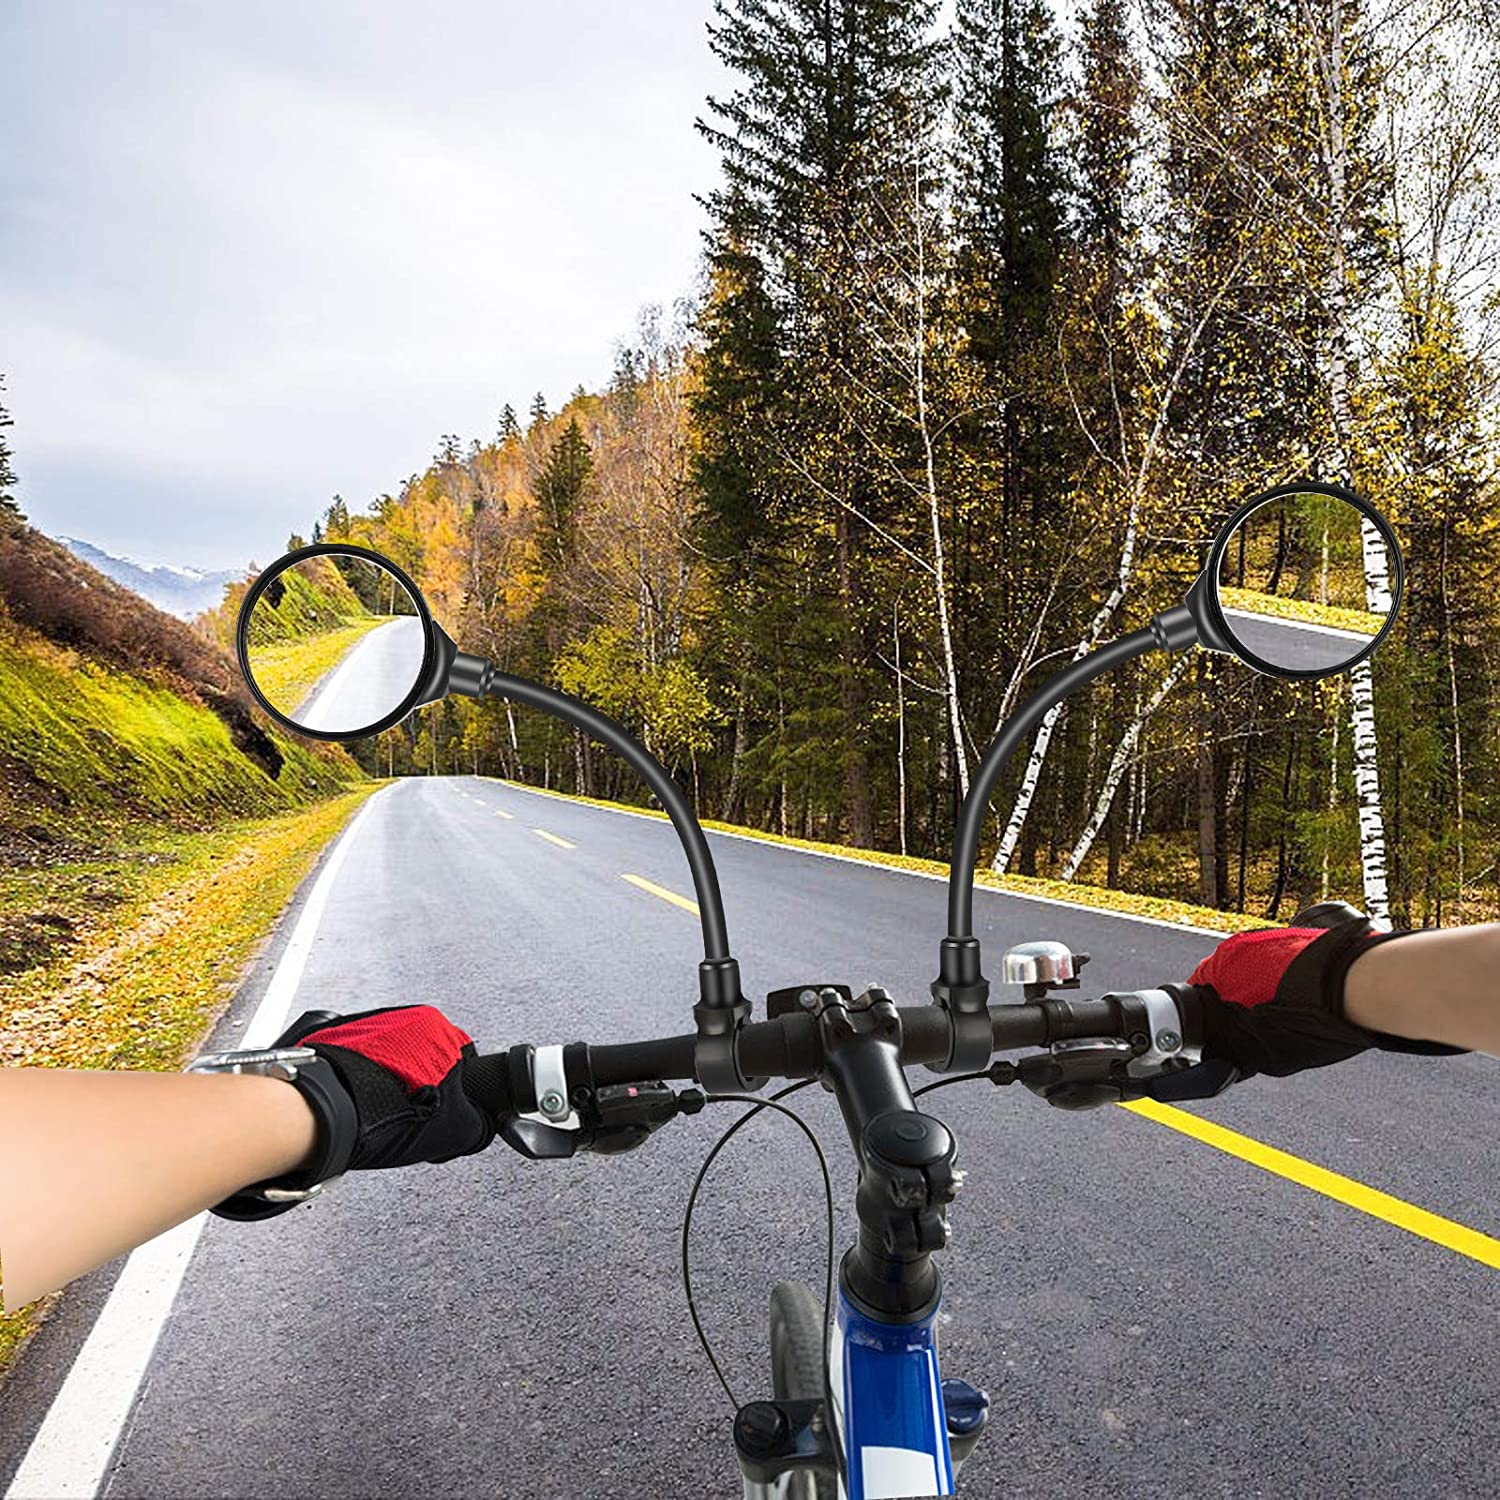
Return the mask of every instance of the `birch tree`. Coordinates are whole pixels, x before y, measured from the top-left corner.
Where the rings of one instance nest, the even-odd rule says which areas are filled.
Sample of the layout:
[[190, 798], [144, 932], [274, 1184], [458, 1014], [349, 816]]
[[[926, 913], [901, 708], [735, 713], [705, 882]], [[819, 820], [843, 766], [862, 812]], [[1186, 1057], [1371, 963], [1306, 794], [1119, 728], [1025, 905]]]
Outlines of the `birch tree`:
[[1120, 785], [1135, 753], [1146, 723], [1184, 674], [1193, 659], [1191, 653], [1185, 651], [1179, 655], [1148, 698], [1136, 711], [1117, 744], [1090, 816], [1059, 872], [1059, 878], [1065, 881], [1074, 879], [1108, 817]]

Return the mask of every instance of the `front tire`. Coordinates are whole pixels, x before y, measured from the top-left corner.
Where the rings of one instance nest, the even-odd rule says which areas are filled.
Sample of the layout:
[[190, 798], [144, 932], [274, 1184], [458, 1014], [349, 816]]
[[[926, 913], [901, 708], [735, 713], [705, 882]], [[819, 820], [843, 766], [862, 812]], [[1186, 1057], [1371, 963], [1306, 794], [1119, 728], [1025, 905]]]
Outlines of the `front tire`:
[[[823, 1310], [819, 1299], [801, 1282], [785, 1281], [774, 1286], [770, 1298], [770, 1345], [773, 1396], [779, 1400], [824, 1400]], [[788, 1491], [790, 1500], [837, 1500], [837, 1482], [832, 1472], [805, 1472], [794, 1476]], [[827, 1411], [826, 1419], [832, 1423], [834, 1413]]]

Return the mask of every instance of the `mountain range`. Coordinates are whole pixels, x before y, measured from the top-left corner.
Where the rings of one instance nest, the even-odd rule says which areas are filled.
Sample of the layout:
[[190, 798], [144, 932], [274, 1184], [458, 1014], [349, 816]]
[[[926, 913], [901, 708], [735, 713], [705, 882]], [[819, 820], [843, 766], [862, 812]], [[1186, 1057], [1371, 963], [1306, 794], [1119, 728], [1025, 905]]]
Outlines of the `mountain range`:
[[111, 554], [89, 542], [64, 536], [56, 538], [76, 556], [116, 582], [140, 595], [158, 608], [179, 618], [188, 619], [220, 603], [225, 585], [244, 576], [245, 570], [208, 571], [161, 564], [144, 564]]

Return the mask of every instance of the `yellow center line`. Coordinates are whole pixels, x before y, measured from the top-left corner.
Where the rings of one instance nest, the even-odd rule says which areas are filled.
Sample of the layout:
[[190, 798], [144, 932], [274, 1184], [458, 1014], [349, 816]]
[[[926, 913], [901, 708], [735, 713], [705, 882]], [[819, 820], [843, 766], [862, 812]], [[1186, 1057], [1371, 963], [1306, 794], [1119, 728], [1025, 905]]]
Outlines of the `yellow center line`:
[[568, 849], [575, 849], [577, 844], [541, 828], [534, 828], [531, 830], [541, 838], [561, 848]]
[[1302, 1186], [1485, 1265], [1500, 1269], [1500, 1240], [1232, 1130], [1166, 1104], [1143, 1098], [1119, 1106]]
[[625, 872], [620, 878], [634, 886], [695, 915], [700, 915], [700, 908], [696, 902], [640, 876]]
[[502, 809], [494, 809], [496, 816], [506, 820], [513, 820], [515, 815]]

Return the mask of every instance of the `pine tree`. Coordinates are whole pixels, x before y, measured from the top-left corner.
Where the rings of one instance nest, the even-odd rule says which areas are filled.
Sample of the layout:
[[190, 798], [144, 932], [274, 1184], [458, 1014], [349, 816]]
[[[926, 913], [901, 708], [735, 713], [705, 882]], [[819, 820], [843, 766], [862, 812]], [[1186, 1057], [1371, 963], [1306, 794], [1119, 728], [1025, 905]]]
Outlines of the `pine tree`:
[[1082, 80], [1074, 106], [1073, 144], [1076, 166], [1073, 182], [1075, 237], [1083, 252], [1102, 261], [1104, 286], [1118, 303], [1124, 300], [1126, 280], [1138, 251], [1140, 211], [1134, 185], [1141, 145], [1141, 125], [1138, 115], [1142, 82], [1140, 66], [1131, 49], [1125, 0], [1095, 0], [1083, 17], [1080, 44]]
[[[13, 420], [4, 406], [0, 404], [0, 513], [17, 518], [23, 518], [19, 504], [11, 490], [18, 481], [12, 465], [12, 452], [4, 430], [13, 425]], [[0, 393], [3, 393], [4, 377], [0, 374]]]
[[784, 540], [778, 516], [777, 466], [765, 435], [782, 414], [781, 314], [766, 287], [766, 271], [758, 255], [746, 245], [733, 218], [728, 217], [707, 255], [709, 291], [698, 319], [702, 350], [691, 400], [697, 438], [693, 461], [700, 538], [733, 602]]
[[822, 622], [825, 654], [835, 663], [833, 704], [820, 705], [819, 749], [842, 768], [844, 825], [855, 842], [870, 842], [874, 825], [870, 759], [871, 634], [885, 629], [885, 612], [869, 584], [865, 530], [888, 503], [889, 474], [869, 449], [867, 412], [858, 408], [879, 361], [862, 336], [849, 289], [860, 280], [860, 229], [872, 222], [874, 205], [901, 158], [893, 141], [928, 84], [934, 55], [932, 0], [716, 0], [710, 46], [736, 77], [733, 93], [709, 101], [715, 120], [698, 127], [721, 154], [724, 186], [709, 198], [715, 251], [734, 249], [755, 255], [785, 314], [785, 389], [795, 388], [795, 400], [778, 403], [763, 436], [799, 509], [812, 585], [801, 626]]
[[954, 172], [959, 288], [971, 357], [979, 365], [999, 413], [984, 435], [999, 467], [1003, 527], [1023, 522], [1018, 541], [1051, 509], [1064, 482], [1060, 460], [1066, 449], [1063, 418], [1054, 401], [1055, 294], [1061, 248], [1066, 178], [1052, 120], [1061, 92], [1060, 44], [1046, 0], [960, 0], [954, 35], [956, 78]]
[[550, 416], [545, 398], [542, 392], [538, 391], [534, 397], [529, 410], [529, 430], [534, 430], [538, 425], [546, 422]]
[[535, 493], [541, 509], [545, 557], [551, 567], [561, 569], [572, 559], [575, 550], [577, 512], [593, 472], [592, 455], [577, 418], [572, 418], [552, 444], [535, 483]]
[[497, 434], [497, 443], [504, 444], [513, 440], [519, 440], [522, 434], [517, 415], [513, 406], [508, 401], [502, 408], [499, 420]]

